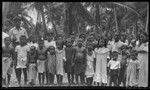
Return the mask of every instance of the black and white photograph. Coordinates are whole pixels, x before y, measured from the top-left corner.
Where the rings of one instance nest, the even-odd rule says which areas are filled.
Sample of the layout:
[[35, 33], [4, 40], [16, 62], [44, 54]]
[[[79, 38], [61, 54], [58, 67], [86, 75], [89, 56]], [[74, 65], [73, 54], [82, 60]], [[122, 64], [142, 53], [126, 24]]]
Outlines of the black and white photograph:
[[31, 88], [38, 87], [44, 88], [50, 87], [101, 87], [105, 88], [110, 87], [139, 88], [148, 87], [149, 60], [148, 62], [149, 54], [149, 2], [110, 2], [49, 2], [27, 2], [2, 2], [2, 65], [1, 84], [3, 88], [22, 87], [20, 88], [31, 87]]

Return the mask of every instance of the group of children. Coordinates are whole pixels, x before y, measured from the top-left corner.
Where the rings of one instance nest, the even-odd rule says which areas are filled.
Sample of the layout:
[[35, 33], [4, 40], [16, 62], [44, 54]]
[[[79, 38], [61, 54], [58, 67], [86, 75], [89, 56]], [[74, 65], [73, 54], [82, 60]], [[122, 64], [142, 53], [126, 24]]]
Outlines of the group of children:
[[[20, 40], [19, 44], [14, 47], [10, 47], [11, 40], [8, 36], [4, 40], [5, 47], [4, 45], [2, 54], [3, 62], [3, 82], [8, 85], [10, 84], [11, 70], [14, 65], [16, 76], [19, 86], [21, 86], [21, 75], [23, 70], [25, 86], [29, 80], [29, 85], [35, 85], [37, 76], [38, 75], [39, 84], [43, 87], [45, 79], [46, 76], [46, 84], [50, 85], [54, 85], [55, 74], [56, 76], [58, 85], [62, 85], [65, 72], [67, 75], [69, 85], [75, 85], [73, 84], [81, 85], [85, 85], [92, 86], [93, 84], [99, 86], [120, 86], [122, 81], [123, 86], [138, 86], [141, 77], [140, 72], [145, 74], [142, 67], [141, 69], [141, 60], [138, 60], [139, 53], [146, 54], [144, 58], [148, 61], [148, 44], [142, 41], [146, 39], [140, 40], [140, 45], [138, 43], [136, 46], [136, 41], [132, 41], [130, 44], [118, 38], [118, 36], [111, 40], [107, 40], [102, 37], [95, 41], [94, 36], [90, 36], [87, 40], [83, 39], [85, 37], [79, 37], [76, 43], [74, 38], [69, 38], [64, 42], [61, 38], [55, 41], [54, 41], [52, 36], [48, 34], [47, 40], [43, 40], [41, 39], [37, 40], [33, 36], [28, 43], [25, 35], [20, 36]], [[142, 44], [141, 43], [145, 43], [144, 44], [143, 49], [139, 48]], [[147, 77], [148, 79], [148, 71], [146, 71]], [[149, 64], [143, 62], [143, 65]], [[145, 66], [146, 70], [149, 68]], [[78, 81], [80, 77], [80, 82]], [[148, 84], [148, 81], [145, 83]]]

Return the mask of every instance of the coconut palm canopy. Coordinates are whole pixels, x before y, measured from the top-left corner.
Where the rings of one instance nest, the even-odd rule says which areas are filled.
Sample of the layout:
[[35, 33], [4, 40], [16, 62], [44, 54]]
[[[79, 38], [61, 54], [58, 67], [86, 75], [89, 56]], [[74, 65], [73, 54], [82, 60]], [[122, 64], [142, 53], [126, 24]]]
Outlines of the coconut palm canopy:
[[16, 16], [20, 16], [22, 19], [22, 26], [26, 28], [29, 35], [33, 35], [36, 31], [37, 36], [42, 34], [40, 32], [44, 32], [43, 34], [49, 32], [54, 32], [56, 36], [57, 35], [60, 34], [64, 34], [67, 36], [71, 34], [78, 34], [83, 33], [89, 31], [93, 31], [98, 33], [115, 32], [117, 29], [117, 33], [120, 32], [128, 31], [127, 33], [133, 32], [133, 35], [136, 35], [137, 21], [140, 17], [141, 22], [142, 20], [141, 26], [143, 26], [143, 31], [148, 31], [149, 10], [149, 6], [148, 2], [81, 2], [74, 2], [76, 3], [70, 2], [67, 3], [63, 2], [24, 2], [26, 3], [20, 2], [3, 2], [3, 25], [5, 29], [6, 20], [7, 21], [9, 21], [13, 28], [13, 20]]

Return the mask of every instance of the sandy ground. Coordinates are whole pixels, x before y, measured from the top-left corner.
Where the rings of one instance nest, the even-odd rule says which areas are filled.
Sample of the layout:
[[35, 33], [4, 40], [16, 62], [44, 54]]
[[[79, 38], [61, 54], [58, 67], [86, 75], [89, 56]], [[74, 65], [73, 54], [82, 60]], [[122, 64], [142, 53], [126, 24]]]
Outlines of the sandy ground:
[[[18, 87], [19, 86], [17, 81], [14, 69], [13, 70], [13, 75], [12, 73], [9, 87]], [[61, 86], [68, 86], [67, 74], [65, 74], [63, 78], [63, 85]], [[22, 72], [22, 74], [21, 78], [22, 76], [21, 81], [21, 86], [23, 87], [27, 87], [29, 86], [25, 86], [24, 83], [24, 77]], [[37, 86], [41, 86], [39, 84], [38, 78], [36, 78], [36, 83], [35, 87]], [[55, 75], [55, 77], [54, 81], [55, 79], [54, 84], [56, 84], [56, 85], [53, 86], [57, 86], [57, 84], [55, 83], [57, 83], [56, 79], [57, 80]], [[4, 85], [1, 87], [6, 87]], [[46, 79], [45, 82], [46, 84]], [[38, 75], [37, 74], [37, 76], [38, 76]], [[108, 80], [108, 82], [109, 82], [109, 81]], [[75, 86], [76, 86], [76, 85], [75, 84]], [[93, 86], [94, 86], [94, 85], [93, 84]], [[108, 85], [107, 84], [107, 86], [108, 86]]]

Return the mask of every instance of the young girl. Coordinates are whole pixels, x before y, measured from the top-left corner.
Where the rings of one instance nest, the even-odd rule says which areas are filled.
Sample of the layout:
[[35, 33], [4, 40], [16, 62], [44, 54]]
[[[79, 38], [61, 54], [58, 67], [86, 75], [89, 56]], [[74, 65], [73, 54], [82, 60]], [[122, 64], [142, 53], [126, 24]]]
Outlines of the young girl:
[[149, 52], [148, 45], [147, 41], [148, 43], [148, 38], [146, 41], [146, 35], [141, 35], [140, 39], [140, 43], [137, 47], [136, 49], [138, 52], [138, 59], [140, 63], [139, 76], [139, 81], [138, 86], [141, 87], [148, 87], [148, 54]]
[[38, 55], [37, 57], [37, 51], [35, 46], [31, 46], [28, 56], [28, 64], [27, 62], [29, 69], [29, 75], [28, 75], [30, 80], [28, 81], [30, 81], [30, 85], [35, 85], [36, 80], [37, 68], [37, 59]]
[[87, 85], [90, 86], [92, 85], [94, 73], [94, 64], [95, 54], [92, 49], [93, 49], [92, 46], [88, 46], [87, 51], [87, 65], [85, 73], [86, 77]]
[[112, 81], [114, 84], [114, 86], [118, 86], [117, 82], [118, 78], [118, 75], [120, 67], [120, 62], [117, 60], [118, 56], [118, 52], [115, 51], [111, 53], [113, 54], [113, 55], [111, 60], [108, 62], [108, 67], [111, 69], [109, 70], [110, 76], [110, 84], [108, 85], [112, 86]]
[[[47, 36], [47, 40], [44, 41], [44, 45], [47, 49], [51, 46], [55, 46], [53, 47], [56, 48], [56, 42], [53, 40], [52, 33], [49, 34], [48, 32]], [[48, 73], [47, 62], [45, 62], [46, 70], [45, 68], [46, 72], [46, 79], [48, 85], [49, 80], [48, 82], [49, 78], [48, 80]]]
[[56, 49], [56, 67], [57, 81], [58, 85], [61, 85], [63, 80], [63, 76], [65, 72], [64, 69], [64, 61], [66, 61], [65, 52], [64, 48], [63, 47], [62, 41], [60, 40], [59, 39], [56, 43], [57, 48]]
[[38, 60], [37, 60], [38, 74], [39, 84], [42, 85], [44, 85], [45, 73], [45, 63], [47, 59], [47, 50], [44, 46], [44, 42], [45, 41], [41, 40], [39, 42], [39, 47], [37, 51], [38, 51]]
[[54, 84], [54, 77], [56, 73], [56, 58], [55, 47], [54, 46], [50, 46], [48, 49], [48, 59], [47, 63], [48, 75], [48, 84], [52, 84], [50, 85]]
[[65, 66], [66, 70], [64, 71], [66, 71], [69, 84], [69, 85], [74, 83], [74, 47], [73, 49], [71, 39], [68, 39], [67, 42], [65, 50], [66, 54], [66, 63], [65, 61], [66, 65]]
[[27, 40], [26, 41], [26, 36], [22, 35], [20, 38], [20, 45], [17, 45], [15, 49], [16, 59], [14, 60], [18, 60], [16, 62], [17, 65], [15, 65], [15, 71], [19, 86], [21, 86], [21, 77], [22, 71], [23, 69], [24, 78], [25, 86], [27, 83], [27, 55], [30, 49], [26, 42]]
[[2, 61], [3, 59], [2, 64], [2, 68], [3, 72], [2, 70], [2, 76], [3, 80], [2, 80], [6, 85], [6, 87], [9, 85], [12, 72], [12, 70], [13, 64], [12, 59], [15, 59], [13, 58], [14, 56], [14, 50], [11, 46], [10, 48], [11, 39], [9, 37], [5, 37], [7, 38], [4, 38], [4, 44], [5, 44], [2, 49]]
[[126, 86], [137, 86], [138, 84], [138, 80], [137, 82], [138, 78], [137, 80], [137, 74], [138, 74], [137, 70], [139, 67], [139, 63], [137, 59], [137, 56], [136, 51], [133, 50], [130, 55], [130, 58], [127, 63], [128, 64], [127, 67], [127, 73], [126, 82]]
[[95, 80], [93, 81], [97, 82], [98, 85], [102, 85], [101, 84], [105, 86], [107, 85], [107, 58], [109, 54], [109, 49], [105, 47], [105, 44], [104, 39], [101, 39], [98, 44], [98, 46], [95, 50], [96, 62], [96, 67], [95, 76]]

